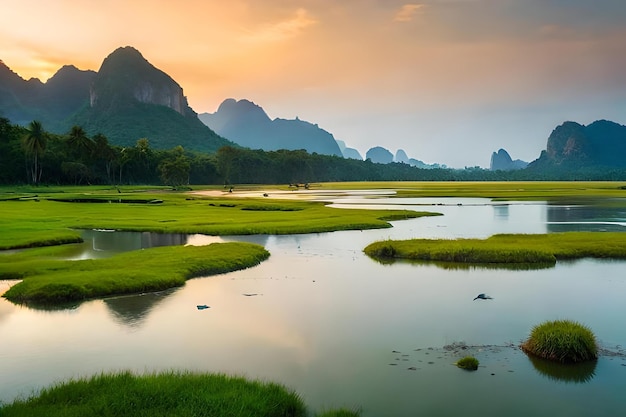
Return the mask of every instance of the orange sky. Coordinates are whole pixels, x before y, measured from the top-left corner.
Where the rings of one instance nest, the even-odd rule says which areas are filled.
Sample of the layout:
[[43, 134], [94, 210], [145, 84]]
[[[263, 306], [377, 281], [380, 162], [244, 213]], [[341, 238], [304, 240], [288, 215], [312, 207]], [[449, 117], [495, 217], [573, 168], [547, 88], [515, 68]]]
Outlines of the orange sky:
[[262, 106], [271, 118], [300, 118], [319, 125], [364, 154], [371, 146], [381, 145], [394, 152], [401, 147], [411, 157], [430, 163], [442, 163], [453, 167], [488, 166], [490, 153], [504, 147], [514, 159], [532, 160], [538, 157], [552, 129], [567, 119], [586, 124], [602, 118], [626, 124], [626, 3], [619, 0], [435, 0], [410, 2], [387, 0], [265, 0], [261, 1], [141, 0], [3, 0], [0, 22], [0, 59], [23, 78], [38, 77], [44, 82], [65, 63], [97, 71], [103, 59], [118, 47], [129, 45], [138, 49], [151, 64], [171, 75], [182, 87], [196, 112], [213, 112], [225, 98], [248, 99]]

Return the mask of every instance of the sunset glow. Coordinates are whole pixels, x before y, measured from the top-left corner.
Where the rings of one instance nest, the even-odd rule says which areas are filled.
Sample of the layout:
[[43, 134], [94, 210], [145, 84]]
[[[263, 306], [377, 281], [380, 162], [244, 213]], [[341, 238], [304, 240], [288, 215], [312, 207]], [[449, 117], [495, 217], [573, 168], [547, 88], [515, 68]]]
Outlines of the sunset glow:
[[198, 112], [214, 112], [225, 98], [248, 99], [262, 106], [271, 118], [300, 118], [317, 124], [364, 155], [369, 148], [380, 145], [394, 152], [401, 147], [411, 157], [430, 163], [442, 163], [453, 167], [488, 166], [490, 153], [504, 147], [514, 159], [532, 160], [538, 157], [552, 129], [569, 119], [585, 124], [601, 118], [626, 124], [626, 3], [616, 0], [495, 1], [491, 0], [358, 1], [305, 0], [227, 1], [106, 0], [4, 0], [0, 18], [0, 60], [26, 80], [34, 76], [45, 82], [62, 66], [70, 63], [81, 69], [98, 70], [104, 58], [120, 46], [133, 45], [151, 63], [168, 74], [182, 86], [192, 108]]

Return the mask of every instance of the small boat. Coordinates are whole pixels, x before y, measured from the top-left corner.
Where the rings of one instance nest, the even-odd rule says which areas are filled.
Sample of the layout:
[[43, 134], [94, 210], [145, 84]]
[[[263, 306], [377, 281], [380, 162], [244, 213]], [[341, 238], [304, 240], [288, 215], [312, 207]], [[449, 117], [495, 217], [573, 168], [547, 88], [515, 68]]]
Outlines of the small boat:
[[208, 305], [197, 305], [197, 309], [200, 310], [202, 310], [210, 308]]

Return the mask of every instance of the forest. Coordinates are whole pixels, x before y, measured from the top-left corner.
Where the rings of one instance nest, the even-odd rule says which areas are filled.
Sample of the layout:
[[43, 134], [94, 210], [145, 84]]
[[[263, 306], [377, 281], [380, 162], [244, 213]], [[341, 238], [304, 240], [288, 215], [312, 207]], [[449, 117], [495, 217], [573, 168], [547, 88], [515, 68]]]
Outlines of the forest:
[[463, 169], [422, 169], [402, 163], [379, 164], [371, 162], [293, 150], [264, 151], [226, 145], [213, 154], [186, 150], [181, 145], [170, 149], [153, 149], [148, 138], [139, 138], [133, 146], [119, 146], [110, 144], [106, 136], [99, 134], [89, 137], [81, 126], [74, 126], [64, 135], [50, 133], [39, 121], [31, 121], [27, 127], [12, 124], [7, 118], [0, 118], [0, 183], [7, 185], [29, 184], [34, 185], [92, 185], [160, 184], [178, 188], [193, 185], [278, 184], [305, 184], [314, 182], [345, 181], [568, 181], [583, 181], [587, 180], [608, 181], [626, 180], [626, 170], [622, 169], [595, 167], [526, 169], [514, 171], [492, 171], [478, 167], [467, 167]]

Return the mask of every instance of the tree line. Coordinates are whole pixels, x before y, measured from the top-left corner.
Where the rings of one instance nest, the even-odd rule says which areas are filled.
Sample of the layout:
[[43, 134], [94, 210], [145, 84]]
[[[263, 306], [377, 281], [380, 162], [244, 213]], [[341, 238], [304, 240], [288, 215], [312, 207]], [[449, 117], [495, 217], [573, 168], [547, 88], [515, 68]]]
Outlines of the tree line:
[[0, 184], [60, 184], [69, 185], [102, 184], [118, 185], [127, 184], [161, 184], [176, 187], [203, 184], [233, 185], [238, 184], [305, 184], [315, 182], [344, 181], [476, 181], [581, 180], [626, 180], [626, 171], [622, 169], [580, 168], [573, 170], [545, 169], [537, 170], [527, 169], [515, 171], [491, 171], [477, 167], [461, 169], [422, 169], [402, 163], [381, 164], [365, 161], [293, 150], [266, 151], [226, 146], [211, 154], [185, 150], [181, 145], [166, 150], [152, 149], [148, 138], [139, 138], [134, 146], [111, 145], [106, 136], [99, 133], [90, 138], [80, 126], [73, 126], [66, 134], [60, 135], [47, 132], [40, 122], [34, 120], [27, 126], [12, 125], [8, 119], [0, 118]]

